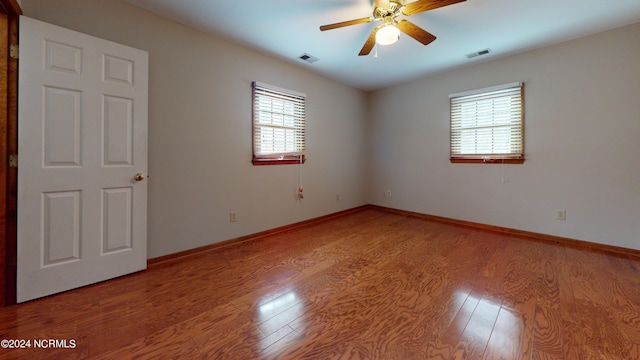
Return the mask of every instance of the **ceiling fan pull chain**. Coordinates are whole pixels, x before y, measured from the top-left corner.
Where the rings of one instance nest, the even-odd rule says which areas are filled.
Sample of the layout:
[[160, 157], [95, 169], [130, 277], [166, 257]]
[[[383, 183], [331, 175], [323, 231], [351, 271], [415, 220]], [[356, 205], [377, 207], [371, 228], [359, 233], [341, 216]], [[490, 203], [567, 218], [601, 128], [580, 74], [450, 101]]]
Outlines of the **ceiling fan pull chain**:
[[375, 46], [374, 59], [377, 59], [378, 57], [378, 46], [376, 42]]

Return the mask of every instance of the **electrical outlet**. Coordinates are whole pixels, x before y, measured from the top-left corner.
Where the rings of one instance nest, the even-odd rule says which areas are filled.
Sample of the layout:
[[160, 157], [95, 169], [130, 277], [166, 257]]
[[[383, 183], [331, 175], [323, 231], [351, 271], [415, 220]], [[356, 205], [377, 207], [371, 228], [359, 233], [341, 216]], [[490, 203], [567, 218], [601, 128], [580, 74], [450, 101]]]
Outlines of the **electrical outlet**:
[[566, 210], [562, 209], [557, 209], [556, 212], [556, 220], [566, 220]]
[[391, 190], [388, 189], [384, 191], [384, 197], [391, 197]]
[[338, 194], [340, 193], [336, 194], [335, 200], [338, 201], [340, 201], [340, 194]]
[[237, 222], [237, 213], [235, 211], [231, 211], [230, 214], [230, 218], [229, 216], [230, 222]]

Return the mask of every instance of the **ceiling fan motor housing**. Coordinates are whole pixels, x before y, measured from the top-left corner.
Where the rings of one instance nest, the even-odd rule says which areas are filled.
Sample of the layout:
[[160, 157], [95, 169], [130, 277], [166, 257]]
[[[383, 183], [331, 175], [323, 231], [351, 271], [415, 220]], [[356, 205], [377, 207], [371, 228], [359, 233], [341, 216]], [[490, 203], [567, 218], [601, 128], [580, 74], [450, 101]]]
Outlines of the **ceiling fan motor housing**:
[[383, 4], [380, 2], [374, 2], [373, 15], [373, 19], [383, 19], [389, 17], [394, 17], [400, 14], [401, 9], [404, 5], [402, 0], [394, 0], [388, 2], [390, 6], [386, 7], [381, 7], [387, 4]]

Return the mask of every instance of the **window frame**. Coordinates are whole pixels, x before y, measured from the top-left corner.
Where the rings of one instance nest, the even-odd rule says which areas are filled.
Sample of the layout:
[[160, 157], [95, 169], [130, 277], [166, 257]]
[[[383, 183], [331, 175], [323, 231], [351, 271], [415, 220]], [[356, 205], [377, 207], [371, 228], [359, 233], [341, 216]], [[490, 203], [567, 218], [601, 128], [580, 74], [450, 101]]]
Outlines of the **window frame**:
[[[449, 95], [450, 101], [450, 163], [489, 163], [512, 164], [521, 164], [525, 162], [524, 141], [524, 82], [515, 82], [506, 84], [458, 93]], [[509, 131], [516, 131], [516, 142], [514, 146], [510, 140], [509, 145], [509, 153], [481, 153], [477, 152], [469, 153], [465, 153], [461, 152], [461, 140], [455, 140], [461, 138], [462, 126], [454, 129], [454, 123], [463, 122], [458, 118], [454, 120], [455, 107], [459, 107], [461, 103], [469, 104], [478, 103], [481, 96], [483, 101], [488, 100], [495, 100], [505, 96], [509, 91], [514, 91], [515, 88], [516, 93], [507, 95], [514, 99], [518, 100], [515, 104], [509, 108], [510, 112], [508, 116], [510, 120]], [[484, 129], [494, 129], [506, 126], [504, 124], [491, 125], [483, 126]], [[490, 116], [493, 123], [497, 116], [493, 111]], [[473, 142], [476, 145], [478, 141], [478, 136], [475, 136]], [[519, 141], [519, 150], [517, 147]], [[493, 147], [493, 139], [491, 145]]]
[[[306, 94], [255, 81], [252, 84], [252, 161], [253, 165], [274, 165], [301, 164], [306, 162], [306, 157], [304, 153], [306, 145], [305, 133], [306, 117]], [[258, 149], [257, 142], [258, 135], [256, 131], [258, 127], [262, 127], [258, 123], [258, 112], [257, 105], [259, 96], [263, 96], [274, 99], [276, 98], [287, 101], [295, 108], [294, 115], [288, 115], [294, 117], [294, 125], [289, 128], [294, 130], [295, 143], [296, 151], [291, 151], [260, 153]], [[270, 127], [267, 125], [261, 125], [265, 127]]]

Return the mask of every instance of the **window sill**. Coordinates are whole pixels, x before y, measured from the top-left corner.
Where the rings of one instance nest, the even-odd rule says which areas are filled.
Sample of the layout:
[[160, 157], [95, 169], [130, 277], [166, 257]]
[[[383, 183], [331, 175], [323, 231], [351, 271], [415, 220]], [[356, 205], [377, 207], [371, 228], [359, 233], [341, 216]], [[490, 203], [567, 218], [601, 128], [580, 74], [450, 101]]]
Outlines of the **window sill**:
[[499, 159], [497, 158], [493, 159], [471, 158], [450, 158], [450, 163], [472, 163], [483, 164], [481, 163], [488, 164], [523, 164], [526, 158], [509, 158]]
[[[300, 164], [300, 156], [269, 157], [257, 157], [253, 156], [252, 162], [254, 166], [271, 165], [281, 165]], [[302, 157], [302, 163], [306, 163], [306, 157], [304, 154]]]

